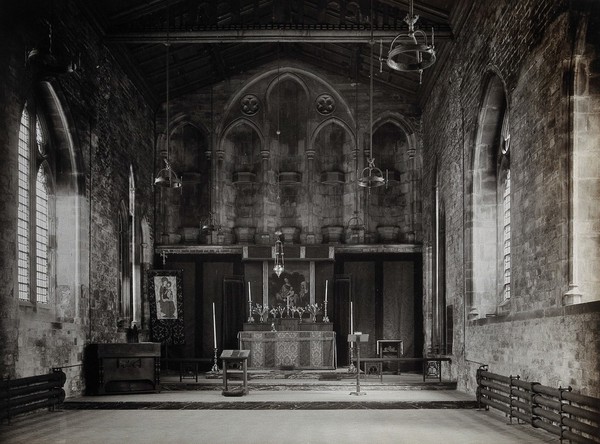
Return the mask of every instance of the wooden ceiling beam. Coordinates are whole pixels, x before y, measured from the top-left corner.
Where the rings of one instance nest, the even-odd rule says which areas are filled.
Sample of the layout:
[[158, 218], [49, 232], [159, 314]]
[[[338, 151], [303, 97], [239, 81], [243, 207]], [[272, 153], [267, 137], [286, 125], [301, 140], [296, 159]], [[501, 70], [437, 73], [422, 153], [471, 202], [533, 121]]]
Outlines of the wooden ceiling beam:
[[[414, 1], [414, 14], [419, 15], [419, 17], [437, 22], [442, 22], [449, 23], [449, 12], [444, 10], [439, 9], [418, 1]], [[379, 3], [391, 6], [396, 9], [403, 8], [408, 14], [409, 8], [409, 0], [378, 0]]]
[[[368, 29], [239, 29], [207, 29], [196, 31], [173, 31], [168, 33], [164, 31], [119, 33], [107, 34], [106, 39], [110, 42], [128, 44], [155, 44], [168, 42], [172, 44], [196, 44], [219, 43], [269, 43], [278, 42], [283, 43], [290, 42], [313, 43], [369, 43], [372, 39], [376, 40], [392, 41], [399, 33], [407, 31], [398, 29], [386, 30], [373, 30], [373, 36]], [[452, 39], [452, 32], [448, 30], [436, 30], [435, 36], [436, 40], [447, 40]]]

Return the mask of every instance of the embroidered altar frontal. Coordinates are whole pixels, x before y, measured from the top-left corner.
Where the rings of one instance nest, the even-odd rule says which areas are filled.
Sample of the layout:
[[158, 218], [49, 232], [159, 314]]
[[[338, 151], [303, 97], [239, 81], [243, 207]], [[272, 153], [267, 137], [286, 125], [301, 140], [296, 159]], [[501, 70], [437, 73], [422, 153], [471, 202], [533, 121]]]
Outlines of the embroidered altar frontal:
[[249, 368], [260, 369], [271, 369], [292, 366], [296, 369], [334, 369], [336, 365], [335, 332], [331, 331], [283, 331], [277, 332], [255, 331], [241, 331], [239, 335], [240, 349], [250, 350]]

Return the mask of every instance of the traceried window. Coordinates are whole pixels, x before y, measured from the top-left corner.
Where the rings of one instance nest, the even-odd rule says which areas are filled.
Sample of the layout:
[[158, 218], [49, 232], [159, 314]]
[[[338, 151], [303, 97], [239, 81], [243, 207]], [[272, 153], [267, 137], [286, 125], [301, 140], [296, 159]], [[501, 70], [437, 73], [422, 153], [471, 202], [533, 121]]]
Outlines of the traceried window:
[[[52, 201], [50, 169], [48, 163], [48, 139], [39, 115], [30, 111], [26, 104], [21, 116], [18, 145], [18, 216], [17, 229], [18, 251], [18, 294], [19, 300], [35, 303], [45, 304], [49, 303], [50, 287], [50, 265], [51, 248], [50, 243], [52, 227]], [[35, 183], [31, 180], [35, 173]]]
[[124, 321], [128, 321], [131, 315], [131, 273], [132, 268], [131, 261], [131, 222], [128, 207], [123, 200], [119, 207], [118, 221], [119, 233], [119, 308], [119, 317]]
[[510, 207], [511, 203], [510, 194], [510, 170], [507, 170], [505, 179], [503, 196], [504, 222], [503, 232], [504, 274], [504, 299], [509, 299], [511, 295], [511, 255], [510, 251], [511, 247], [511, 236], [510, 213]]
[[49, 219], [49, 207], [48, 178], [44, 166], [41, 166], [38, 171], [36, 182], [36, 292], [37, 302], [44, 303], [48, 303], [49, 281], [49, 230], [50, 226]]
[[502, 129], [502, 134], [501, 149], [499, 159], [499, 192], [502, 198], [498, 200], [501, 207], [498, 212], [503, 215], [499, 223], [499, 229], [502, 234], [502, 262], [503, 286], [502, 290], [503, 296], [503, 300], [506, 301], [511, 298], [511, 187], [510, 164], [510, 138], [508, 120], [508, 113], [505, 113]]
[[30, 135], [31, 131], [30, 126], [30, 116], [25, 108], [22, 113], [19, 132], [18, 149], [18, 224], [17, 232], [18, 246], [18, 288], [19, 299], [26, 301], [30, 299], [30, 294], [29, 290], [30, 282], [30, 267], [29, 258], [30, 238], [29, 221], [30, 205], [29, 201], [30, 187]]

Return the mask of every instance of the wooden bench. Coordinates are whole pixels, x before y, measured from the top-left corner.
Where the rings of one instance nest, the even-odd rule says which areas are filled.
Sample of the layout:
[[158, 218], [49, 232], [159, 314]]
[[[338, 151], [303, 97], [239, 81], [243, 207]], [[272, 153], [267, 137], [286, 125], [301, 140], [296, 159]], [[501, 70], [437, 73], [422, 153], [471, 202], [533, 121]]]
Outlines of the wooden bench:
[[60, 371], [54, 371], [44, 375], [13, 379], [5, 379], [0, 382], [0, 421], [7, 419], [9, 424], [11, 418], [19, 414], [47, 407], [51, 412], [65, 400], [65, 393], [63, 387], [66, 381], [66, 376], [64, 372]]
[[[204, 363], [210, 363], [214, 360], [210, 358], [170, 358], [167, 360], [165, 360], [165, 368], [168, 368], [168, 363], [171, 362], [179, 363], [179, 377], [181, 383], [185, 379], [195, 379], [195, 382], [198, 382], [199, 364]], [[187, 372], [192, 373], [192, 376], [187, 376]]]
[[[427, 377], [435, 376], [440, 383], [442, 381], [441, 374], [441, 362], [447, 362], [451, 363], [451, 358], [445, 357], [424, 357], [420, 358], [404, 357], [396, 358], [398, 357], [378, 357], [374, 358], [361, 358], [360, 361], [364, 365], [363, 370], [366, 377], [367, 373], [367, 363], [378, 363], [380, 380], [383, 381], [383, 372], [381, 366], [383, 362], [390, 362], [405, 363], [422, 362], [423, 382], [425, 382]], [[357, 362], [356, 357], [352, 361]], [[434, 370], [437, 374], [432, 374]]]

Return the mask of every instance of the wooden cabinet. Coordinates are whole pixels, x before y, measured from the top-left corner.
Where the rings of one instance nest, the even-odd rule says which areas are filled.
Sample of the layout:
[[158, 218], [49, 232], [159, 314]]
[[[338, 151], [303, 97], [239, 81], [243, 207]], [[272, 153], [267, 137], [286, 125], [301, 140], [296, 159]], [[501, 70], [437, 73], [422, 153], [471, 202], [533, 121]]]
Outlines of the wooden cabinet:
[[160, 343], [99, 343], [90, 344], [86, 350], [85, 368], [86, 378], [86, 393], [93, 394], [132, 393], [149, 392], [160, 392]]

